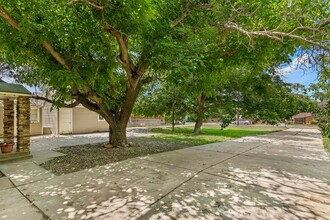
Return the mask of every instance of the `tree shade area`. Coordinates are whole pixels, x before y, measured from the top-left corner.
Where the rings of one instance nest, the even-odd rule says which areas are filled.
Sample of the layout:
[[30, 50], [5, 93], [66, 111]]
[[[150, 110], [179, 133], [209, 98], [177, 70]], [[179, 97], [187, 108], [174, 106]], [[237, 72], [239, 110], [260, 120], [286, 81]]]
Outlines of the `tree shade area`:
[[[18, 82], [42, 88], [53, 94], [50, 101], [58, 108], [71, 101], [71, 106], [79, 104], [101, 115], [110, 124], [109, 142], [114, 146], [127, 146], [126, 130], [127, 124], [137, 98], [143, 86], [158, 80], [164, 81], [168, 83], [163, 94], [171, 95], [173, 84], [183, 97], [186, 93], [190, 97], [186, 102], [196, 102], [190, 107], [196, 119], [195, 134], [199, 133], [202, 121], [208, 110], [216, 108], [222, 102], [221, 114], [244, 111], [267, 118], [284, 118], [292, 114], [284, 111], [278, 113], [276, 109], [291, 109], [292, 100], [298, 100], [287, 95], [291, 89], [273, 76], [278, 65], [290, 61], [289, 54], [293, 54], [298, 48], [314, 58], [329, 53], [330, 45], [329, 36], [329, 6], [327, 1], [293, 1], [289, 0], [277, 1], [265, 1], [161, 0], [120, 0], [116, 1], [108, 0], [32, 0], [0, 0], [0, 62], [16, 70], [6, 73]], [[279, 105], [275, 100], [279, 101], [281, 97], [285, 97]], [[171, 112], [180, 111], [172, 107]], [[257, 108], [259, 112], [249, 110]]]

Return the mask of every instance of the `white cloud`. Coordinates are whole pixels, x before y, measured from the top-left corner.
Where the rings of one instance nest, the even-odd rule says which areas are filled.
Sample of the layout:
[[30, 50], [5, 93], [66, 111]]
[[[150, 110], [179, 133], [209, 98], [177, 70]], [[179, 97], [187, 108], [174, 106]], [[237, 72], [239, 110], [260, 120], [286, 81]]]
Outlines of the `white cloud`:
[[309, 64], [311, 63], [308, 54], [304, 54], [301, 56], [297, 57], [292, 60], [291, 64], [288, 65], [282, 68], [278, 68], [277, 67], [276, 72], [282, 75], [288, 74], [298, 69], [307, 69]]

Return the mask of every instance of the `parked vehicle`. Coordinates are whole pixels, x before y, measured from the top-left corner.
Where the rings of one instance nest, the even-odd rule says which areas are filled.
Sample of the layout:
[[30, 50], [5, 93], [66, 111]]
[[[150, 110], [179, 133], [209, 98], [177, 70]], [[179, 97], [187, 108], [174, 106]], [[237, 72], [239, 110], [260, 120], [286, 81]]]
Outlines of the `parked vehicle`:
[[176, 120], [175, 123], [177, 125], [185, 125], [186, 121], [185, 120], [179, 121], [181, 120]]
[[[250, 125], [251, 124], [250, 121], [246, 120], [240, 120], [239, 123], [239, 125]], [[232, 121], [231, 124], [236, 125], [237, 123], [237, 121]]]

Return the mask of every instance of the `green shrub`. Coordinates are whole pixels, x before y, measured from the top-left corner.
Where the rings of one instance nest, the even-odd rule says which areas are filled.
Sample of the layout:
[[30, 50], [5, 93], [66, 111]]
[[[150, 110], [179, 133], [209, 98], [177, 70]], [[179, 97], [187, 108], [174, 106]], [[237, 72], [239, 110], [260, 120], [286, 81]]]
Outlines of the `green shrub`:
[[320, 123], [319, 126], [321, 129], [323, 135], [329, 138], [330, 138], [330, 123]]
[[330, 159], [330, 139], [328, 137], [324, 136], [323, 139], [323, 141], [324, 147], [329, 156]]
[[309, 124], [314, 125], [318, 124], [319, 123], [318, 120], [311, 120], [309, 123]]

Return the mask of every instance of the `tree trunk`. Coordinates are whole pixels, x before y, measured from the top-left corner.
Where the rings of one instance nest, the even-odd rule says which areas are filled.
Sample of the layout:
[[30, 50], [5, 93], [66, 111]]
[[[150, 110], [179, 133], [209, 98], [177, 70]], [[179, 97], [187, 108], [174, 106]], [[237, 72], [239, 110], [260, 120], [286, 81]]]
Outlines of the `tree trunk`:
[[203, 123], [203, 119], [204, 119], [203, 115], [199, 114], [196, 121], [194, 129], [194, 134], [196, 135], [200, 134], [200, 131]]
[[238, 112], [236, 115], [236, 125], [239, 126], [240, 122], [239, 118], [240, 116]]
[[175, 113], [173, 108], [172, 110], [171, 120], [172, 126], [172, 131], [174, 131], [175, 123]]
[[119, 111], [109, 109], [105, 110], [98, 111], [99, 114], [103, 116], [108, 123], [109, 125], [109, 144], [110, 144], [114, 147], [124, 147], [128, 146], [128, 143], [126, 134], [126, 130], [129, 119], [130, 121], [130, 116], [136, 99], [140, 90], [141, 86], [141, 84], [132, 89], [132, 87], [127, 87], [125, 100], [120, 110], [117, 110]]
[[110, 126], [109, 133], [109, 143], [114, 147], [124, 147], [128, 145], [126, 133], [127, 123], [125, 124], [123, 124], [120, 122], [116, 123], [112, 123]]
[[198, 103], [197, 108], [197, 117], [194, 130], [194, 134], [196, 135], [200, 134], [200, 132], [203, 122], [204, 117], [205, 105], [204, 107], [206, 97], [204, 93], [205, 92], [201, 92], [201, 93], [197, 100]]
[[126, 95], [125, 100], [122, 106], [120, 111], [115, 113], [116, 114], [109, 114], [109, 122], [111, 129], [110, 127], [109, 134], [109, 140], [110, 144], [114, 147], [124, 147], [128, 146], [126, 131], [127, 125], [129, 120], [137, 97], [142, 86], [142, 83], [138, 80], [140, 79], [127, 79], [126, 88]]

